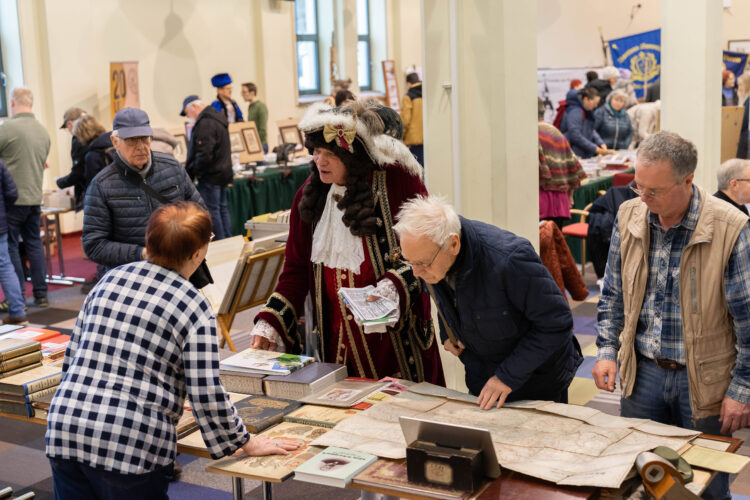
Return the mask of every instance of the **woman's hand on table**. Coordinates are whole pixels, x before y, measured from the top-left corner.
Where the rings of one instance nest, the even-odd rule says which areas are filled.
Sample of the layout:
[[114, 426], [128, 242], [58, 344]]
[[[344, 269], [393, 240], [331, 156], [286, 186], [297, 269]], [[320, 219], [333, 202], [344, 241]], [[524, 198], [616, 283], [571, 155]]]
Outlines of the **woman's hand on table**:
[[275, 351], [277, 346], [276, 344], [272, 342], [267, 338], [260, 335], [252, 335], [250, 347], [254, 349], [258, 349], [270, 351]]
[[261, 456], [277, 454], [285, 455], [299, 447], [297, 443], [293, 443], [288, 441], [271, 439], [261, 436], [253, 436], [242, 446], [242, 450], [249, 456]]

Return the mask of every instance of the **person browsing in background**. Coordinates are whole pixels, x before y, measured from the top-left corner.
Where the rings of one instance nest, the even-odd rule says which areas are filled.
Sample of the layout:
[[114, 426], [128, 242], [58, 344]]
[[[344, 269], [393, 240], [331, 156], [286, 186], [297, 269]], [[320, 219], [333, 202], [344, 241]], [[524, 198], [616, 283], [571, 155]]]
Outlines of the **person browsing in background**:
[[593, 88], [585, 88], [581, 91], [570, 90], [566, 96], [566, 107], [559, 130], [564, 134], [575, 154], [581, 158], [588, 158], [600, 154], [606, 154], [607, 150], [606, 145], [595, 129], [595, 122], [594, 111], [597, 107], [600, 99], [598, 92]]
[[[256, 317], [252, 335], [251, 347], [269, 350], [280, 349], [294, 353], [317, 351], [323, 361], [347, 365], [350, 374], [357, 377], [378, 379], [388, 376], [445, 385], [430, 316], [429, 298], [409, 266], [398, 261], [399, 243], [393, 229], [393, 220], [403, 202], [427, 191], [421, 180], [421, 168], [404, 144], [390, 134], [398, 134], [398, 125], [387, 108], [370, 101], [354, 101], [338, 109], [319, 103], [309, 108], [299, 125], [305, 136], [305, 145], [314, 157], [310, 177], [296, 195], [291, 209], [290, 230], [283, 269], [274, 292]], [[341, 287], [363, 287], [374, 285], [378, 292], [398, 305], [401, 320], [384, 333], [365, 333], [363, 326], [357, 323], [338, 292]], [[305, 345], [305, 335], [297, 328], [297, 314], [301, 314], [308, 292], [312, 298], [316, 345]]]
[[83, 160], [87, 149], [73, 133], [73, 125], [80, 117], [87, 114], [83, 109], [76, 107], [71, 107], [64, 112], [63, 121], [60, 129], [66, 130], [72, 135], [71, 142], [71, 151], [70, 153], [72, 162], [71, 171], [68, 175], [57, 180], [66, 179], [62, 187], [58, 181], [58, 186], [62, 189], [71, 186], [75, 186], [74, 190], [76, 211], [81, 210], [85, 193], [85, 188], [81, 188], [77, 183], [82, 182], [83, 174]]
[[226, 73], [221, 73], [214, 75], [211, 79], [211, 83], [217, 90], [217, 98], [212, 102], [211, 106], [217, 111], [223, 113], [228, 123], [243, 122], [243, 115], [237, 103], [232, 98], [232, 80], [230, 75]]
[[581, 80], [577, 79], [572, 79], [570, 82], [570, 90], [579, 90], [581, 89], [583, 85]]
[[717, 173], [718, 189], [714, 196], [727, 202], [747, 215], [749, 214], [746, 204], [750, 202], [750, 160], [735, 159], [731, 159], [724, 162], [720, 167]]
[[539, 214], [540, 220], [553, 220], [560, 229], [564, 222], [570, 218], [570, 210], [574, 202], [573, 198], [575, 190], [581, 186], [581, 181], [587, 177], [578, 159], [572, 151], [568, 142], [564, 135], [552, 125], [544, 122], [545, 107], [542, 99], [538, 98], [538, 140], [539, 162]]
[[[74, 187], [74, 207], [76, 212], [82, 210], [85, 192], [90, 181], [93, 176], [87, 178], [85, 171], [85, 157], [90, 148], [90, 143], [100, 134], [106, 131], [94, 117], [86, 114], [81, 114], [78, 119], [70, 123], [71, 134], [73, 134], [74, 146], [77, 150], [78, 158], [75, 159], [70, 173], [64, 177], [60, 177], [55, 180], [57, 185], [61, 190], [72, 186]], [[107, 134], [107, 137], [108, 147], [112, 147]], [[76, 125], [79, 125], [76, 133]]]
[[16, 186], [4, 163], [0, 159], [0, 281], [7, 305], [8, 316], [2, 320], [2, 324], [25, 325], [29, 323], [24, 311], [25, 307], [23, 295], [8, 250], [8, 226], [6, 213], [13, 205], [18, 196]]
[[593, 88], [598, 92], [600, 99], [598, 102], [598, 106], [602, 106], [606, 102], [606, 98], [613, 89], [620, 77], [619, 70], [613, 66], [607, 66], [602, 71], [602, 77], [589, 81], [584, 88]]
[[426, 282], [439, 310], [440, 338], [446, 350], [459, 357], [466, 369], [466, 384], [482, 409], [500, 408], [506, 401], [528, 399], [545, 400], [568, 403], [568, 389], [583, 358], [579, 345], [573, 334], [573, 316], [566, 299], [528, 240], [494, 226], [461, 217], [442, 198], [418, 196], [403, 204], [394, 229], [400, 238], [403, 261], [412, 268], [414, 276]]
[[197, 188], [211, 215], [217, 240], [232, 237], [231, 219], [228, 206], [227, 187], [232, 181], [233, 177], [230, 140], [225, 117], [213, 108], [204, 104], [195, 94], [184, 98], [181, 114], [195, 121], [189, 143], [185, 168], [191, 179], [197, 179], [198, 184]]
[[245, 102], [249, 102], [247, 113], [247, 121], [251, 121], [255, 122], [263, 148], [264, 153], [268, 153], [267, 129], [268, 111], [266, 104], [259, 100], [257, 93], [257, 87], [253, 82], [242, 83], [242, 89], [241, 94]]
[[617, 89], [608, 94], [606, 104], [596, 109], [594, 113], [595, 121], [594, 128], [606, 146], [608, 150], [615, 150], [628, 149], [633, 137], [633, 128], [629, 117], [625, 109], [625, 105], [628, 97], [625, 91], [621, 89]]
[[180, 201], [194, 201], [202, 204], [203, 201], [186, 171], [172, 156], [151, 151], [150, 147], [152, 131], [148, 116], [144, 111], [134, 108], [123, 108], [114, 116], [111, 140], [116, 151], [114, 161], [100, 172], [92, 181], [87, 191], [84, 204], [83, 241], [84, 250], [91, 260], [108, 268], [114, 267], [146, 258], [145, 232], [148, 219], [161, 202], [147, 193], [140, 185], [145, 184], [171, 202]]
[[743, 105], [738, 100], [737, 90], [735, 87], [735, 76], [733, 72], [725, 69], [722, 73], [722, 106], [732, 106]]
[[146, 224], [145, 238], [148, 260], [123, 265], [108, 272], [87, 297], [78, 316], [62, 366], [63, 378], [52, 402], [47, 419], [46, 452], [51, 465], [55, 498], [61, 500], [88, 498], [126, 499], [166, 499], [169, 479], [176, 454], [176, 425], [180, 418], [187, 398], [209, 453], [215, 460], [241, 450], [248, 455], [286, 454], [297, 448], [297, 444], [249, 434], [219, 380], [219, 358], [215, 315], [209, 302], [188, 280], [205, 257], [212, 235], [211, 218], [207, 211], [196, 203], [182, 201], [158, 207]]
[[[750, 423], [750, 307], [750, 289], [747, 284], [750, 267], [750, 228], [745, 214], [692, 184], [698, 156], [695, 146], [675, 133], [660, 131], [641, 142], [636, 158], [634, 190], [640, 197], [625, 202], [620, 206], [611, 239], [602, 292], [598, 305], [598, 360], [592, 372], [597, 388], [613, 392], [619, 363], [622, 416], [648, 419], [716, 435], [728, 435]], [[728, 474], [719, 473], [703, 495], [710, 498], [729, 498]]]
[[[0, 157], [5, 163], [17, 187], [18, 197], [12, 207], [7, 210], [8, 234], [8, 248], [22, 293], [25, 291], [25, 278], [20, 255], [19, 244], [22, 238], [29, 260], [35, 306], [48, 307], [46, 275], [46, 261], [40, 234], [43, 176], [50, 147], [50, 137], [43, 125], [37, 120], [32, 112], [33, 95], [30, 89], [19, 87], [12, 90], [10, 108], [12, 118], [0, 126]], [[7, 310], [2, 303], [0, 310]]]
[[412, 153], [417, 159], [420, 165], [424, 166], [423, 140], [423, 132], [422, 91], [422, 83], [417, 73], [409, 73], [406, 77], [406, 82], [409, 89], [402, 99], [401, 106], [401, 114], [404, 130], [404, 142]]

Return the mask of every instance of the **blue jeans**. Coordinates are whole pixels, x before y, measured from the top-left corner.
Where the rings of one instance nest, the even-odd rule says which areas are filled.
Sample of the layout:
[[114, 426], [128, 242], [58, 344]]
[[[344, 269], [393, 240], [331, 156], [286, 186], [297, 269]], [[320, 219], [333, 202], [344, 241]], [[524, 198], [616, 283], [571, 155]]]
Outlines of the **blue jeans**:
[[[686, 368], [672, 371], [658, 367], [652, 360], [638, 356], [637, 372], [633, 391], [630, 397], [621, 399], [621, 413], [622, 417], [645, 418], [667, 424], [700, 431], [707, 434], [720, 435], [721, 424], [718, 420], [718, 415], [693, 421], [690, 400], [688, 376]], [[703, 493], [703, 498], [732, 500], [729, 491], [728, 473], [718, 473]]]
[[11, 206], [7, 212], [7, 220], [9, 227], [8, 251], [20, 285], [22, 296], [25, 289], [25, 280], [19, 250], [19, 238], [23, 239], [30, 266], [31, 279], [33, 287], [33, 294], [35, 298], [47, 297], [46, 268], [46, 261], [40, 235], [41, 211], [39, 206]]
[[25, 302], [20, 288], [15, 270], [8, 251], [8, 233], [0, 235], [0, 282], [8, 305], [9, 317], [14, 318], [20, 318], [25, 316], [24, 309]]
[[55, 499], [60, 500], [96, 499], [101, 500], [168, 500], [167, 494], [172, 465], [148, 473], [135, 475], [126, 474], [94, 468], [73, 460], [50, 458]]
[[411, 153], [415, 156], [417, 160], [420, 165], [424, 166], [424, 160], [423, 145], [409, 145], [408, 147]]
[[224, 186], [213, 185], [199, 181], [197, 188], [211, 216], [213, 226], [213, 230], [216, 240], [231, 237], [232, 235], [231, 221], [228, 207], [227, 194], [227, 188]]

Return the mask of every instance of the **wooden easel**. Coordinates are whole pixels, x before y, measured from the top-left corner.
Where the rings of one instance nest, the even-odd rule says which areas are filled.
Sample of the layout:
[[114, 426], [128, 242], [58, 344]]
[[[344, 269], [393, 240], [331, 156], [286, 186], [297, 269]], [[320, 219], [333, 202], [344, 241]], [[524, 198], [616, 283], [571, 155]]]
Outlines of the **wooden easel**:
[[237, 313], [265, 303], [273, 292], [284, 262], [285, 245], [259, 254], [247, 256], [245, 265], [230, 306], [228, 314], [217, 313], [217, 319], [222, 337], [220, 343], [220, 347], [224, 348], [225, 342], [233, 352], [237, 352], [230, 335], [231, 327]]

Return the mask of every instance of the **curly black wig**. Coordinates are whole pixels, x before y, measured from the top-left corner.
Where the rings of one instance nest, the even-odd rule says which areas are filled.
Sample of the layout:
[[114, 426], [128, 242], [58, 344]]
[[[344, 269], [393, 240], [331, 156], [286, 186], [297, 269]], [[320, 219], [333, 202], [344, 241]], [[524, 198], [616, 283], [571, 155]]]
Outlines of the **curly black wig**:
[[[316, 147], [329, 150], [340, 159], [346, 168], [346, 192], [337, 205], [344, 213], [342, 220], [354, 236], [367, 236], [375, 233], [377, 227], [374, 203], [370, 182], [372, 172], [377, 168], [367, 153], [363, 144], [357, 136], [353, 144], [354, 153], [350, 153], [337, 145], [335, 140], [326, 143], [322, 130], [306, 133], [305, 144], [311, 155]], [[312, 164], [310, 182], [304, 187], [299, 206], [299, 213], [304, 222], [313, 224], [319, 220], [323, 211], [330, 186], [321, 181], [316, 165]], [[383, 134], [383, 122], [375, 111], [364, 103], [357, 101], [343, 107], [344, 112], [351, 112], [367, 125], [368, 130], [374, 135]]]

